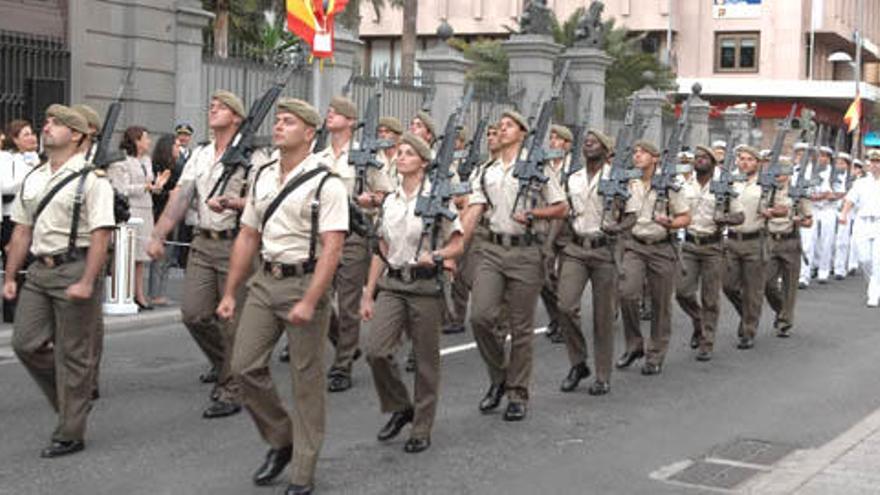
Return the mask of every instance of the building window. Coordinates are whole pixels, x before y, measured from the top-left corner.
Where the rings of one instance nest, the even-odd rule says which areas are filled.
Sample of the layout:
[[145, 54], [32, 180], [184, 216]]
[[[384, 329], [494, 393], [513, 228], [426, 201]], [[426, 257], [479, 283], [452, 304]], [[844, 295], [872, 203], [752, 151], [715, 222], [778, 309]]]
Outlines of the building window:
[[759, 33], [716, 33], [716, 53], [715, 72], [758, 72], [759, 42]]

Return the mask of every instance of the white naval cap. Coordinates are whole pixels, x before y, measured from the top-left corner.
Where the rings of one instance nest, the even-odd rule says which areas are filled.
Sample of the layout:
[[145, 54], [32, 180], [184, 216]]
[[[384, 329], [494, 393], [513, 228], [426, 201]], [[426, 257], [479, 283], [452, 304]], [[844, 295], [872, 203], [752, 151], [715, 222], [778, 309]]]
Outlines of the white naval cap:
[[727, 148], [727, 144], [725, 141], [721, 140], [717, 140], [712, 142], [711, 147], [714, 149], [720, 148], [725, 149]]
[[805, 142], [801, 141], [794, 144], [793, 149], [795, 151], [806, 150], [810, 148], [809, 144]]
[[824, 153], [829, 155], [833, 155], [834, 151], [831, 147], [827, 146], [820, 146], [819, 148], [819, 152]]

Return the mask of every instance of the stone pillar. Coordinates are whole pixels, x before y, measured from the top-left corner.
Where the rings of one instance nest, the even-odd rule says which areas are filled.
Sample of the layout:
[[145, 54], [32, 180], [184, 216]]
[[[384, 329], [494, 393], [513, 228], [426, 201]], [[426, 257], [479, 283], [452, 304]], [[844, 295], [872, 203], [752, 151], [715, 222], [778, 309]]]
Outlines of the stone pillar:
[[638, 114], [637, 116], [641, 121], [645, 129], [642, 136], [645, 139], [656, 144], [661, 149], [666, 145], [663, 141], [662, 118], [662, 108], [666, 100], [665, 94], [649, 86], [646, 86], [635, 93], [639, 99]]
[[723, 113], [723, 117], [725, 126], [730, 133], [730, 138], [734, 144], [752, 144], [752, 117], [748, 109], [742, 108], [728, 107]]
[[342, 89], [361, 62], [361, 51], [364, 43], [347, 30], [339, 26], [335, 29], [334, 50], [334, 62], [326, 61], [322, 72], [319, 62], [315, 62], [313, 68], [312, 101], [316, 107], [323, 115], [333, 96], [341, 94]]
[[692, 151], [698, 145], [710, 146], [709, 124], [710, 103], [696, 95], [691, 102], [689, 113], [687, 138], [684, 142], [689, 146]]
[[[449, 116], [458, 106], [462, 97], [466, 83], [466, 72], [473, 64], [464, 58], [459, 52], [448, 45], [442, 36], [443, 41], [433, 48], [426, 54], [418, 58], [417, 62], [425, 78], [431, 81], [434, 86], [434, 94], [431, 111], [432, 116], [440, 127], [439, 132], [443, 129]], [[411, 116], [403, 116], [407, 118]]]
[[517, 103], [522, 114], [528, 118], [536, 115], [542, 102], [550, 97], [554, 80], [554, 63], [556, 58], [563, 49], [562, 45], [554, 43], [551, 36], [529, 34], [521, 35], [514, 35], [502, 44], [509, 56], [509, 75], [510, 93], [515, 96], [519, 91], [523, 91], [522, 96]]
[[[568, 79], [575, 87], [575, 91], [564, 91], [565, 122], [583, 125], [600, 129], [605, 129], [605, 76], [607, 67], [611, 64], [612, 60], [604, 51], [591, 47], [576, 45], [561, 55], [562, 61], [569, 60], [570, 64]], [[589, 104], [589, 109], [585, 108]]]
[[170, 125], [175, 125], [179, 122], [187, 122], [195, 128], [195, 135], [201, 139], [206, 139], [209, 131], [204, 128], [204, 109], [207, 104], [205, 88], [202, 87], [202, 31], [213, 19], [213, 14], [202, 9], [199, 1], [181, 1], [176, 7], [176, 26], [175, 49], [176, 55], [174, 122]]

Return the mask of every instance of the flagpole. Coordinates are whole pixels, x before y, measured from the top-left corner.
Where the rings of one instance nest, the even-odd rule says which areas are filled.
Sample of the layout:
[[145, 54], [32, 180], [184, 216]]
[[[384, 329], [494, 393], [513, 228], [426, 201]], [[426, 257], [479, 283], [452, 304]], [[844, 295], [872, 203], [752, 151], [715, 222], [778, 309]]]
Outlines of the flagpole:
[[857, 144], [857, 150], [861, 151], [862, 148], [861, 137], [862, 104], [860, 98], [860, 91], [862, 64], [862, 20], [864, 16], [863, 7], [864, 9], [863, 0], [858, 0], [856, 12], [856, 24], [855, 39], [856, 43], [855, 70], [855, 80], [856, 86], [855, 90], [856, 98], [859, 102], [858, 115], [859, 119], [857, 127], [854, 132], [854, 138]]

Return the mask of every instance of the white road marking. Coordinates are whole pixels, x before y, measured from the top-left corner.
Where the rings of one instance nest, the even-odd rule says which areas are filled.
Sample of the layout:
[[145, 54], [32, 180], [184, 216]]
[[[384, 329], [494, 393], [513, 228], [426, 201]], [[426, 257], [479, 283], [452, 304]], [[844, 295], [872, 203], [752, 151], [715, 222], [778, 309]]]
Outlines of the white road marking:
[[[458, 345], [441, 349], [440, 354], [442, 356], [453, 354], [470, 350], [478, 348], [476, 342], [470, 342], [470, 343]], [[547, 332], [547, 327], [539, 327], [534, 330], [534, 334], [542, 334]], [[509, 342], [510, 338], [508, 335], [505, 340]]]

